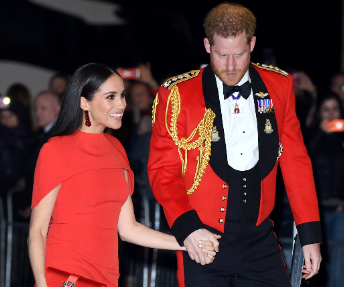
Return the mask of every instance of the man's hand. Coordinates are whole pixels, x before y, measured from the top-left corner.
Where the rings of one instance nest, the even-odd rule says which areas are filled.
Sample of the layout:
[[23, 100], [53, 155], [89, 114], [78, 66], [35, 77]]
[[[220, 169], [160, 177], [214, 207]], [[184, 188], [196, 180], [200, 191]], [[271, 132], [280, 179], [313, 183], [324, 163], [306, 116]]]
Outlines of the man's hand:
[[[207, 254], [202, 253], [202, 248], [199, 247], [200, 243], [199, 242], [200, 240], [204, 241], [207, 240], [211, 241], [214, 245], [215, 251], [218, 252], [219, 250], [219, 243], [214, 234], [205, 229], [198, 229], [189, 235], [184, 241], [184, 245], [191, 259], [203, 265], [207, 264], [212, 263], [213, 260], [207, 256]], [[220, 238], [220, 235], [216, 237]]]
[[305, 261], [304, 269], [300, 271], [305, 274], [301, 278], [309, 279], [318, 273], [320, 268], [320, 263], [322, 259], [320, 252], [320, 245], [317, 243], [313, 244], [311, 244], [303, 246], [302, 249], [304, 255]]

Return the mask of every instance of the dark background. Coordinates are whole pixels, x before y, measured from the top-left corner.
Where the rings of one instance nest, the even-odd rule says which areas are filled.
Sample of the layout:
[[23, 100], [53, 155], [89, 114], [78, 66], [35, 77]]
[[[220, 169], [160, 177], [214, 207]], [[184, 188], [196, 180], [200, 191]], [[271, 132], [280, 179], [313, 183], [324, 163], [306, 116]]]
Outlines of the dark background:
[[[201, 63], [208, 63], [208, 57], [203, 46], [203, 19], [207, 11], [224, 1], [175, 0], [171, 1], [145, 0], [126, 0], [106, 1], [120, 4], [123, 9], [118, 15], [128, 22], [124, 26], [91, 26], [79, 19], [46, 9], [23, 0], [0, 1], [0, 59], [20, 61], [72, 74], [77, 67], [89, 62], [100, 62], [112, 66], [133, 67], [140, 62], [151, 61], [153, 73], [158, 80], [193, 69], [197, 69]], [[277, 66], [284, 70], [292, 67], [305, 71], [320, 88], [326, 87], [332, 74], [340, 70], [342, 0], [319, 1], [315, 0], [263, 1], [243, 0], [238, 2], [249, 8], [257, 17], [257, 44], [252, 56], [252, 62], [263, 62], [264, 48], [271, 47], [277, 60]]]

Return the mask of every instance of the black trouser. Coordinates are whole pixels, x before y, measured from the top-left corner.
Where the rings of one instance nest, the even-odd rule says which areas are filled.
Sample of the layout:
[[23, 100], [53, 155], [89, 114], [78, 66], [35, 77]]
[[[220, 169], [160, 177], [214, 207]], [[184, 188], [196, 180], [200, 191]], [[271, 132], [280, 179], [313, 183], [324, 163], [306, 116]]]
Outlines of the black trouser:
[[[289, 287], [291, 286], [288, 274], [283, 261], [280, 248], [273, 232], [273, 223], [268, 219], [258, 226], [253, 222], [226, 222], [226, 231], [220, 240], [220, 250], [213, 263], [203, 266], [190, 259], [188, 252], [183, 252], [185, 287], [269, 287]], [[209, 231], [219, 234], [219, 232], [209, 227]]]

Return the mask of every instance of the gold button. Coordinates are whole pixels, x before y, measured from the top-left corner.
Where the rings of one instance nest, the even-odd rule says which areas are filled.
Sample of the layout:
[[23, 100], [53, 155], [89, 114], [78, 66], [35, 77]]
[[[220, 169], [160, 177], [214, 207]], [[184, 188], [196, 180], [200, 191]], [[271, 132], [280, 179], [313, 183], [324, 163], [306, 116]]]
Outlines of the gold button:
[[243, 185], [244, 188], [246, 188], [246, 185]]
[[222, 200], [225, 201], [226, 200], [226, 196], [222, 196]]
[[225, 210], [224, 206], [223, 208], [222, 206], [220, 209], [221, 212], [224, 212]]
[[246, 197], [247, 193], [246, 192], [243, 193]]
[[223, 218], [219, 219], [219, 223], [223, 223], [223, 219], [221, 219]]
[[243, 181], [246, 181], [246, 178], [243, 178]]
[[243, 202], [246, 203], [246, 199], [244, 199]]
[[223, 189], [227, 188], [227, 185], [225, 184], [223, 184], [223, 187], [222, 185]]

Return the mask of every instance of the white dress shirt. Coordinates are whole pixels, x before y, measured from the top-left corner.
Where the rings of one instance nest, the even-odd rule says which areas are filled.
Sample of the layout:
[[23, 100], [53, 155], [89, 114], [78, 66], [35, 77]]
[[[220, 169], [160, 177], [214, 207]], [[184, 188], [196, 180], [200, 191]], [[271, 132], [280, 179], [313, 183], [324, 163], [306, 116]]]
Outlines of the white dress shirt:
[[[259, 158], [258, 139], [257, 122], [254, 101], [252, 90], [247, 100], [242, 97], [235, 101], [231, 96], [225, 100], [223, 92], [223, 83], [216, 75], [216, 80], [219, 96], [222, 118], [227, 154], [227, 162], [233, 169], [241, 171], [249, 170], [255, 166]], [[247, 71], [238, 84], [239, 86], [248, 81], [252, 82]], [[235, 115], [234, 111], [236, 102], [241, 113]], [[233, 95], [237, 96], [238, 92]]]
[[44, 133], [48, 133], [51, 129], [55, 123], [57, 119], [57, 118], [47, 126], [44, 128]]

